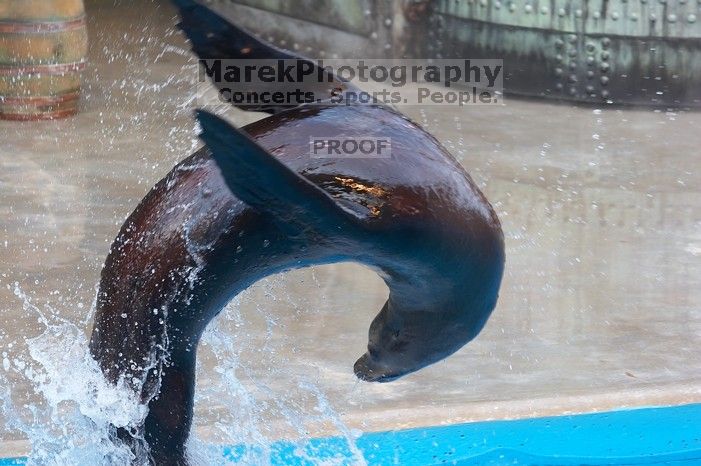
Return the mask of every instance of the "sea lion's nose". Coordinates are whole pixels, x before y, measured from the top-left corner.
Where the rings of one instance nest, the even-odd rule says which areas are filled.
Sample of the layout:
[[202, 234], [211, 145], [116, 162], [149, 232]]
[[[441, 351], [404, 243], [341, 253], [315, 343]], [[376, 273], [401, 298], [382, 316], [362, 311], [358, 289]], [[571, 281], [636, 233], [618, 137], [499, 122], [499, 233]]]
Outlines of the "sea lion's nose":
[[369, 382], [388, 382], [396, 379], [402, 375], [399, 373], [394, 373], [388, 368], [378, 363], [374, 357], [370, 353], [366, 353], [358, 359], [354, 365], [354, 374], [361, 380]]
[[376, 381], [382, 377], [382, 373], [377, 366], [372, 360], [371, 356], [367, 353], [365, 353], [354, 363], [354, 374], [361, 380], [371, 382]]

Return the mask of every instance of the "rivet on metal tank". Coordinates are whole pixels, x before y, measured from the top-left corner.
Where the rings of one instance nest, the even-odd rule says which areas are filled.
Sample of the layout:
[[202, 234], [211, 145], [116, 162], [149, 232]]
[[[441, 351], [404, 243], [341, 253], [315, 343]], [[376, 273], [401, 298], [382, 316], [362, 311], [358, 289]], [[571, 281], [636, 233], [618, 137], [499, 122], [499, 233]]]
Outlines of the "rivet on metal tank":
[[562, 90], [563, 88], [563, 84], [558, 82], [559, 83], [556, 83], [555, 87], [557, 88], [555, 89]]
[[592, 93], [595, 91], [594, 86], [590, 85], [587, 85], [585, 89], [586, 89], [587, 93], [591, 94]]
[[502, 5], [500, 1], [496, 1], [494, 4], [495, 9], [500, 9]]
[[601, 59], [604, 60], [604, 61], [609, 59], [610, 55], [609, 51], [604, 50], [604, 51], [601, 52]]
[[578, 80], [576, 75], [572, 74], [570, 76], [569, 74], [568, 81], [571, 83], [576, 83]]
[[590, 55], [586, 57], [586, 60], [588, 65], [593, 65], [595, 62], [595, 60], [594, 56]]
[[558, 48], [562, 48], [564, 44], [564, 41], [560, 39], [556, 39], [555, 42], [555, 46]]
[[588, 79], [592, 79], [593, 78], [595, 74], [594, 71], [590, 70], [588, 70], [586, 74]]
[[577, 92], [575, 87], [570, 87], [569, 90], [570, 95], [576, 95]]
[[514, 12], [516, 10], [516, 6], [514, 2], [510, 3], [509, 8], [510, 12]]
[[610, 38], [606, 37], [604, 37], [603, 39], [602, 37], [601, 43], [603, 48], [608, 48], [608, 47], [610, 44]]
[[609, 96], [609, 92], [606, 90], [602, 90], [601, 95], [603, 98], [607, 98]]
[[601, 72], [606, 72], [609, 70], [610, 66], [607, 62], [603, 62], [605, 63], [601, 63], [600, 68]]
[[599, 19], [601, 15], [602, 14], [598, 11], [594, 11], [592, 15], [594, 19]]
[[687, 16], [687, 21], [690, 23], [694, 23], [696, 21], [697, 17], [695, 14], [691, 13]]
[[615, 21], [616, 20], [618, 20], [619, 16], [618, 12], [615, 12], [615, 11], [611, 13], [611, 19]]
[[563, 72], [562, 68], [558, 68], [560, 67], [556, 68], [555, 69], [555, 74], [556, 76], [560, 76], [564, 73]]
[[525, 13], [530, 14], [533, 10], [533, 9], [532, 5], [528, 4], [524, 7]]
[[561, 54], [557, 54], [555, 58], [557, 62], [561, 63], [562, 61], [563, 63], [563, 56]]
[[564, 8], [560, 8], [558, 11], [558, 15], [561, 17], [564, 17], [566, 13]]
[[638, 20], [638, 16], [637, 13], [634, 12], [629, 15], [631, 21], [636, 21]]
[[546, 6], [542, 6], [544, 7], [541, 7], [541, 14], [543, 15], [547, 15], [549, 11], [547, 7]]
[[570, 34], [568, 37], [568, 41], [571, 43], [575, 43], [577, 40], [577, 36], [574, 34]]
[[482, 7], [486, 7], [487, 3], [487, 0], [480, 0], [480, 6]]
[[576, 61], [570, 61], [569, 63], [569, 67], [571, 70], [575, 70], [577, 68], [577, 64]]
[[602, 76], [600, 79], [601, 84], [603, 85], [607, 85], [609, 81], [609, 78], [606, 76]]
[[576, 57], [577, 55], [577, 49], [575, 48], [573, 48], [568, 51], [568, 55], [571, 57]]
[[672, 23], [676, 22], [677, 18], [677, 16], [676, 15], [672, 13], [673, 14], [669, 14], [667, 17], [668, 22]]
[[576, 9], [578, 10], [575, 10], [575, 17], [580, 18], [582, 17], [583, 13], [584, 12], [580, 9]]

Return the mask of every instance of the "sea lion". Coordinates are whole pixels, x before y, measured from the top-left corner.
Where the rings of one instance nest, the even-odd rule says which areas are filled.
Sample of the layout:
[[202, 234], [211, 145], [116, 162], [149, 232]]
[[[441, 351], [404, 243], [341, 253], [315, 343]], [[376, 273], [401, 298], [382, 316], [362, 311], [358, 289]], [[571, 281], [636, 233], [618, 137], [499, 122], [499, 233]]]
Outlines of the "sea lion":
[[[390, 290], [388, 300], [370, 325], [368, 351], [355, 363], [354, 372], [361, 380], [387, 382], [441, 360], [462, 347], [480, 332], [496, 304], [504, 263], [503, 235], [496, 213], [459, 163], [432, 136], [398, 112], [380, 105], [348, 106], [317, 106], [267, 110], [274, 114], [238, 130], [212, 114], [198, 112], [205, 147], [180, 163], [150, 191], [123, 225], [110, 250], [101, 276], [90, 349], [109, 381], [127, 381], [149, 408], [144, 424], [131, 433], [120, 429], [117, 434], [138, 456], [145, 454], [157, 465], [188, 465], [185, 447], [192, 421], [197, 343], [206, 326], [236, 294], [267, 275], [299, 267], [343, 261], [363, 262], [378, 271]], [[210, 49], [233, 43], [257, 56], [276, 52], [205, 8], [188, 1], [178, 1], [183, 13], [183, 28], [200, 56], [215, 56]], [[392, 158], [312, 158], [309, 154], [309, 137], [337, 137], [391, 138]], [[222, 48], [219, 57], [230, 53]]]

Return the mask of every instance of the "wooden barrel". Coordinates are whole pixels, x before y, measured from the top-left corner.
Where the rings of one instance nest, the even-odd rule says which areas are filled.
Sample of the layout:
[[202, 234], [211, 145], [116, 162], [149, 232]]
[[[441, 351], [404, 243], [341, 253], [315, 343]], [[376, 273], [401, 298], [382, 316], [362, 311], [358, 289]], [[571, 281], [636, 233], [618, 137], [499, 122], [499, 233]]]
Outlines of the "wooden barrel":
[[76, 113], [80, 91], [80, 75], [85, 66], [85, 58], [87, 51], [87, 38], [83, 0], [0, 0], [0, 119], [19, 120], [36, 120], [66, 117]]

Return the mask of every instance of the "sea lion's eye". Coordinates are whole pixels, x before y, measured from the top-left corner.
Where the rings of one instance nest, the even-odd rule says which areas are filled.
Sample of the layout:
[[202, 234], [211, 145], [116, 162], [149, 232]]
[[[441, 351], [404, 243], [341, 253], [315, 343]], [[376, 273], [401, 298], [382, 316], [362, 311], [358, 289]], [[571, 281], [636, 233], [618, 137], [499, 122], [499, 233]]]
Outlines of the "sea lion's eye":
[[395, 352], [399, 352], [403, 350], [407, 345], [408, 344], [408, 340], [401, 339], [401, 341], [398, 337], [398, 333], [397, 332], [397, 337], [395, 337], [392, 341], [389, 346], [389, 350]]
[[387, 340], [387, 350], [394, 352], [401, 352], [408, 344], [411, 339], [411, 335], [410, 334], [405, 327], [403, 328], [397, 328], [390, 331]]

